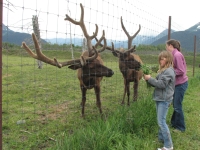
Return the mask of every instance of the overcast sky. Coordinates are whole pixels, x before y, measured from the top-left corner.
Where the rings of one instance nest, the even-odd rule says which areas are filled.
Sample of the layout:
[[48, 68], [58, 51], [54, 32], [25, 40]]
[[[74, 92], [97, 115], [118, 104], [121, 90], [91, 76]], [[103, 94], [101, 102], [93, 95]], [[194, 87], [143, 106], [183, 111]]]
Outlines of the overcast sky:
[[121, 15], [123, 17], [123, 21], [127, 29], [130, 34], [134, 34], [138, 30], [139, 24], [143, 27], [142, 28], [139, 34], [146, 35], [158, 34], [168, 27], [168, 19], [170, 15], [172, 18], [172, 28], [178, 31], [187, 29], [200, 21], [199, 13], [198, 12], [200, 3], [199, 0], [190, 0], [192, 1], [184, 0], [166, 0], [168, 1], [160, 0], [88, 0], [7, 0], [12, 4], [7, 6], [7, 1], [4, 1], [3, 23], [8, 26], [12, 30], [22, 32], [32, 33], [32, 16], [37, 15], [39, 19], [39, 23], [42, 37], [44, 38], [69, 37], [69, 31], [74, 36], [83, 36], [80, 28], [75, 25], [71, 24], [67, 21], [64, 22], [65, 14], [69, 14], [73, 19], [79, 20], [81, 11], [80, 7], [80, 3], [82, 3], [84, 7], [85, 15], [84, 20], [89, 33], [90, 34], [94, 33], [95, 28], [94, 24], [98, 24], [99, 28], [99, 37], [102, 33], [102, 30], [104, 30], [109, 38], [123, 38], [124, 34], [121, 30], [120, 19]]
[[198, 24], [196, 23], [200, 22], [200, 14], [199, 16], [200, 8], [200, 1], [198, 0], [160, 0], [141, 0], [141, 1], [149, 6], [158, 10], [158, 14], [160, 12], [169, 16], [172, 16], [172, 20], [178, 24], [179, 24], [182, 30], [188, 29], [189, 28], [195, 24]]

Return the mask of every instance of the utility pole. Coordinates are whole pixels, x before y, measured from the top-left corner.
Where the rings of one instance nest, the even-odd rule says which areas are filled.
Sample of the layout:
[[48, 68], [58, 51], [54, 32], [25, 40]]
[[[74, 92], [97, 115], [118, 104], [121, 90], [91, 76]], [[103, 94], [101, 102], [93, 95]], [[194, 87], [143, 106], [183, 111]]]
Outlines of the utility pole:
[[[41, 48], [41, 42], [40, 33], [38, 21], [38, 17], [36, 16], [37, 15], [33, 16], [32, 20], [33, 30], [37, 38], [39, 44], [40, 50]], [[37, 61], [39, 70], [40, 68], [41, 70], [43, 65], [42, 61], [38, 60]]]

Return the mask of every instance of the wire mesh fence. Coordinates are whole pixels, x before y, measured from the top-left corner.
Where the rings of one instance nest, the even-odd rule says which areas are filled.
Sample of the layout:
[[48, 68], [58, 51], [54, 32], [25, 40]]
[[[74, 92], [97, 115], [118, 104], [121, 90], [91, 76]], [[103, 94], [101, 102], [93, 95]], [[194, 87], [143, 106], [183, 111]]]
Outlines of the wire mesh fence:
[[[143, 50], [135, 52], [141, 56], [143, 63], [157, 64], [157, 54], [161, 51], [157, 50], [149, 51], [147, 45], [154, 45], [156, 49], [157, 42], [161, 39], [164, 46], [167, 39], [168, 31], [168, 17], [154, 10], [149, 11], [149, 7], [139, 1], [125, 1], [119, 0], [111, 1], [105, 0], [99, 1], [61, 0], [57, 1], [45, 0], [41, 1], [35, 0], [31, 1], [25, 0], [8, 0], [3, 2], [2, 53], [2, 121], [3, 149], [44, 149], [50, 147], [55, 144], [56, 137], [64, 132], [70, 133], [77, 128], [82, 122], [80, 117], [82, 109], [80, 105], [82, 97], [81, 89], [76, 70], [72, 70], [67, 67], [59, 68], [44, 63], [42, 69], [38, 69], [38, 65], [36, 60], [30, 57], [24, 49], [20, 47], [23, 41], [35, 52], [35, 48], [31, 35], [34, 31], [32, 21], [33, 16], [37, 16], [41, 41], [41, 51], [51, 59], [56, 58], [60, 61], [67, 61], [80, 58], [84, 41], [85, 36], [79, 26], [66, 20], [66, 14], [77, 21], [79, 21], [81, 16], [81, 10], [80, 3], [82, 3], [84, 11], [84, 20], [85, 26], [89, 35], [93, 35], [95, 31], [95, 25], [98, 25], [98, 32], [97, 37], [100, 38], [104, 29], [108, 47], [113, 42], [116, 49], [124, 48], [128, 48], [127, 37], [121, 26], [120, 18], [122, 17], [123, 22], [126, 29], [130, 35], [134, 35], [141, 24], [141, 30], [133, 40], [132, 45], [140, 46], [144, 45]], [[101, 57], [104, 61], [104, 66], [112, 69], [114, 74], [111, 78], [103, 77], [100, 85], [101, 91], [100, 95], [103, 114], [108, 117], [121, 104], [124, 88], [124, 80], [118, 66], [118, 59], [112, 55], [111, 51], [106, 50], [101, 53]], [[99, 111], [96, 105], [96, 91], [92, 90], [87, 90], [85, 112], [87, 121], [93, 120], [99, 116]], [[195, 50], [196, 61], [195, 66], [200, 66], [198, 50], [199, 52], [200, 39], [198, 34], [195, 43], [193, 36], [184, 38], [195, 45], [189, 45], [184, 47], [184, 54], [188, 48], [191, 53]], [[139, 84], [138, 97], [139, 101], [149, 94], [152, 90], [146, 90], [146, 83], [141, 79]], [[181, 26], [172, 20], [171, 29], [172, 38], [174, 37], [173, 32], [180, 30]], [[133, 92], [133, 83], [131, 83], [131, 93], [130, 97], [132, 106]], [[184, 37], [186, 33], [180, 31], [178, 38]], [[194, 59], [187, 58], [190, 64]], [[91, 43], [95, 45], [96, 41], [92, 39]], [[127, 105], [127, 96], [125, 102]]]

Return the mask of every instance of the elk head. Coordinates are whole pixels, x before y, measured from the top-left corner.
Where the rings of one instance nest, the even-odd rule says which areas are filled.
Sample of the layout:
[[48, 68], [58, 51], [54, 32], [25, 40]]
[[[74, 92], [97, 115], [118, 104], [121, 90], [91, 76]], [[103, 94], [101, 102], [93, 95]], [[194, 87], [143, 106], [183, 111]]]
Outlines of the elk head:
[[134, 44], [134, 47], [133, 47], [128, 50], [120, 49], [122, 50], [117, 50], [111, 49], [112, 52], [114, 56], [119, 58], [120, 69], [121, 68], [125, 68], [122, 70], [131, 69], [140, 70], [141, 64], [140, 59], [139, 61], [136, 57], [136, 54], [134, 57], [133, 52], [137, 51], [135, 50], [136, 46]]
[[122, 16], [121, 18], [121, 25], [123, 30], [127, 36], [128, 38], [128, 50], [120, 49], [122, 50], [116, 50], [111, 48], [107, 48], [111, 50], [114, 56], [119, 58], [119, 62], [122, 62], [131, 69], [139, 70], [141, 66], [141, 62], [138, 58], [131, 54], [136, 51], [136, 46], [135, 44], [132, 48], [132, 42], [133, 40], [140, 31], [141, 27], [139, 24], [139, 28], [137, 32], [132, 36], [130, 36], [125, 27], [123, 23]]
[[103, 77], [103, 76], [107, 77], [111, 77], [114, 73], [112, 70], [101, 64], [99, 60], [97, 59], [95, 59], [91, 61], [87, 61], [89, 62], [85, 65], [81, 67], [80, 66], [79, 64], [74, 64], [69, 66], [68, 68], [75, 70], [81, 68], [82, 70], [82, 76], [83, 78], [87, 76], [94, 77]]

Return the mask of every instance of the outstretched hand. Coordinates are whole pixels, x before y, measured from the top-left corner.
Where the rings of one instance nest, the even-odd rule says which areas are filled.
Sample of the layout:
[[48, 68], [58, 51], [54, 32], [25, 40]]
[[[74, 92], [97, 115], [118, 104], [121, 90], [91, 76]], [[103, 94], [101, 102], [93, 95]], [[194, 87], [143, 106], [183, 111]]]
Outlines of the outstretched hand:
[[143, 74], [143, 76], [145, 80], [149, 80], [151, 77], [151, 75], [149, 75]]

